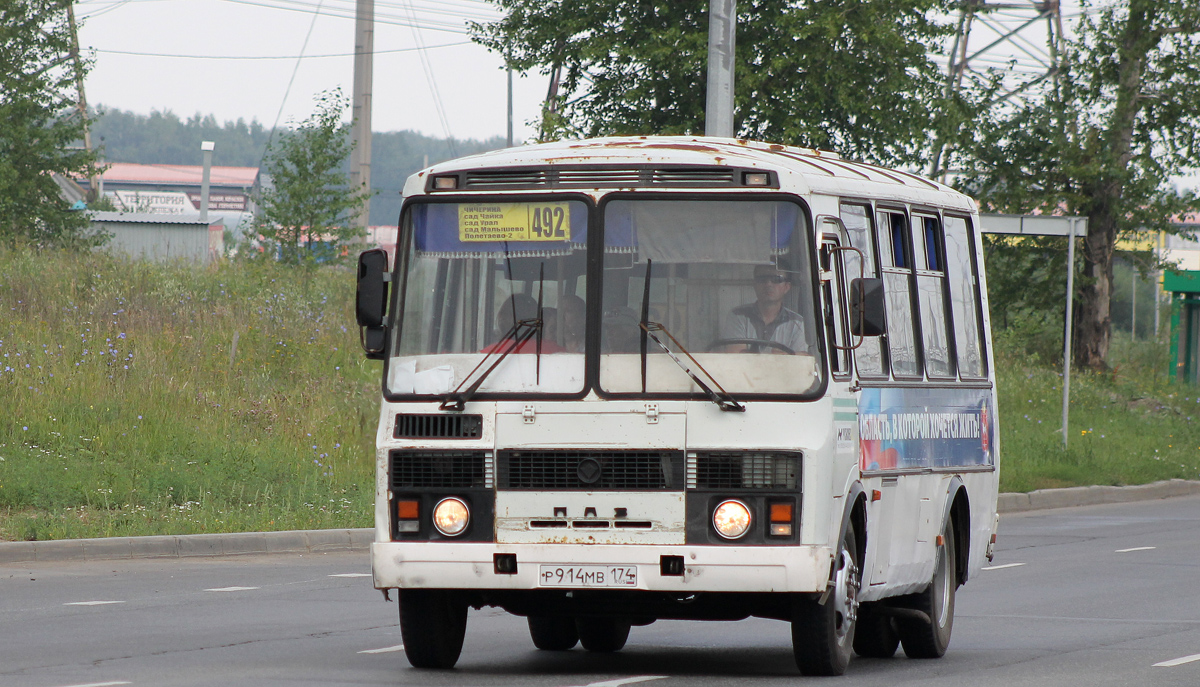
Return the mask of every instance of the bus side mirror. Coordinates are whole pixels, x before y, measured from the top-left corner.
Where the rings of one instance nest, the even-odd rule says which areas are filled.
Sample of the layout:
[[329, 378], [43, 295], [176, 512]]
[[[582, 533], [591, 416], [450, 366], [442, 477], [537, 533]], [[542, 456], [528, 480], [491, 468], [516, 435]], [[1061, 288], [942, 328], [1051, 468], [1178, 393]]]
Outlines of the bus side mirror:
[[360, 254], [358, 263], [356, 301], [356, 321], [362, 332], [361, 343], [369, 359], [382, 359], [385, 346], [387, 328], [384, 323], [386, 313], [388, 289], [387, 252], [381, 249], [371, 249]]
[[885, 323], [884, 314], [885, 306], [883, 280], [878, 278], [854, 278], [850, 285], [850, 324], [852, 334], [856, 336], [879, 336], [885, 333]]

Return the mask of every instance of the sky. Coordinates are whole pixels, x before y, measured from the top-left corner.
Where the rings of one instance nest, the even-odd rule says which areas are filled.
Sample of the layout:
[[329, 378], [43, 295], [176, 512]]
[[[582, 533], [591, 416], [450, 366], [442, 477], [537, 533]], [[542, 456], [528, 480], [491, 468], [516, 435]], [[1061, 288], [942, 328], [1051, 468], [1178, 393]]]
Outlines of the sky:
[[[80, 0], [76, 12], [81, 21], [80, 46], [91, 50], [96, 63], [85, 84], [88, 103], [145, 114], [168, 110], [181, 117], [212, 114], [220, 121], [256, 119], [265, 126], [302, 121], [314, 111], [314, 95], [339, 86], [348, 98], [352, 92], [355, 0]], [[466, 20], [489, 21], [501, 16], [486, 0], [375, 0], [376, 16], [372, 127], [377, 132], [411, 130], [431, 136], [480, 139], [507, 134], [506, 76], [500, 58], [468, 40]], [[514, 74], [514, 136], [517, 142], [531, 137], [548, 84], [546, 75]], [[985, 65], [1003, 65], [1010, 59], [1019, 60], [1018, 69], [1043, 69], [1038, 59], [1045, 46], [1044, 22], [1035, 22], [1025, 32], [1024, 44], [977, 61]], [[1029, 12], [1002, 11], [976, 23], [972, 35], [973, 48], [1028, 20]], [[1068, 21], [1075, 4], [1069, 0], [1063, 4]]]
[[[85, 83], [87, 103], [144, 114], [168, 110], [183, 118], [211, 114], [221, 122], [254, 118], [266, 126], [304, 120], [314, 111], [314, 95], [339, 86], [348, 99], [353, 87], [354, 0], [83, 0], [77, 4], [81, 48], [94, 50], [95, 64]], [[483, 0], [376, 0], [376, 17], [372, 125], [374, 132], [412, 130], [431, 136], [480, 139], [507, 134], [507, 81], [501, 58], [470, 42], [464, 21], [498, 19], [499, 13]], [[546, 76], [514, 74], [514, 138], [519, 141], [530, 137], [548, 85]]]

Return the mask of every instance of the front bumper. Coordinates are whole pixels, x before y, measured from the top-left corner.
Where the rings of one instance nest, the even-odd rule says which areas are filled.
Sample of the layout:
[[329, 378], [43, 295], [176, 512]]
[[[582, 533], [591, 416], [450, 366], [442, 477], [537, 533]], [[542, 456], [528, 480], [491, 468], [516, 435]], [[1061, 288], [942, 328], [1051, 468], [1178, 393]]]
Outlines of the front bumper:
[[[833, 549], [822, 546], [739, 547], [735, 546], [664, 546], [520, 544], [415, 542], [373, 542], [371, 548], [373, 581], [376, 588], [423, 588], [497, 590], [538, 590], [540, 565], [573, 565], [602, 564], [638, 566], [638, 590], [694, 592], [820, 592], [827, 588]], [[518, 566], [516, 574], [497, 574], [494, 570], [493, 553], [516, 554]], [[685, 569], [683, 576], [663, 576], [660, 571], [660, 556], [684, 557]]]

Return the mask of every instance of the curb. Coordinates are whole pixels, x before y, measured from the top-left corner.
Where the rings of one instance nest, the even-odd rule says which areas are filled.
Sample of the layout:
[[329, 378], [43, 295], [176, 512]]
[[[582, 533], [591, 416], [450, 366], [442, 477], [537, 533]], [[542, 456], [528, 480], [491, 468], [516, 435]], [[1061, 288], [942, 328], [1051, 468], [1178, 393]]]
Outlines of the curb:
[[1003, 493], [998, 496], [997, 512], [1003, 514], [1057, 508], [1154, 500], [1200, 494], [1200, 481], [1174, 479], [1141, 485], [1125, 486], [1094, 486], [1036, 490], [1028, 493]]
[[274, 554], [322, 553], [337, 551], [367, 551], [374, 538], [374, 528], [337, 530], [312, 530], [131, 537], [38, 541], [0, 542], [0, 564], [27, 562], [72, 561], [159, 558], [179, 558]]
[[[0, 542], [0, 564], [36, 562], [160, 558], [183, 558], [275, 554], [320, 553], [338, 551], [367, 551], [374, 538], [374, 528], [337, 530], [311, 530], [107, 538], [19, 542]], [[1200, 494], [1200, 482], [1176, 479], [1135, 486], [1095, 486], [1037, 490], [1029, 493], [1003, 493], [998, 496], [997, 512], [1003, 514], [1069, 507], [1154, 500]]]

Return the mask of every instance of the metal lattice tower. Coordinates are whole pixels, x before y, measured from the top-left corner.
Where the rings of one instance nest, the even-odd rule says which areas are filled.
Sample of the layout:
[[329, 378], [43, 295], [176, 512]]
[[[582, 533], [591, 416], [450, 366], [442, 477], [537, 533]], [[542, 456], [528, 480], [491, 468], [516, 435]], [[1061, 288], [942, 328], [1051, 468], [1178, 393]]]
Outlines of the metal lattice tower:
[[[1004, 70], [1000, 94], [991, 102], [991, 107], [1001, 107], [1044, 81], [1057, 79], [1063, 32], [1062, 12], [1060, 0], [1013, 2], [997, 2], [986, 0], [963, 0], [960, 6], [956, 30], [946, 69], [946, 96], [962, 91], [968, 73], [989, 70]], [[940, 166], [946, 144], [942, 141], [935, 149], [930, 168], [930, 177], [946, 176], [947, 171]]]

